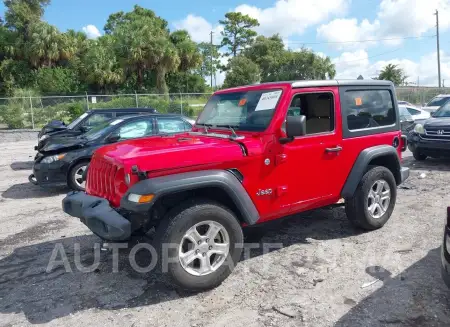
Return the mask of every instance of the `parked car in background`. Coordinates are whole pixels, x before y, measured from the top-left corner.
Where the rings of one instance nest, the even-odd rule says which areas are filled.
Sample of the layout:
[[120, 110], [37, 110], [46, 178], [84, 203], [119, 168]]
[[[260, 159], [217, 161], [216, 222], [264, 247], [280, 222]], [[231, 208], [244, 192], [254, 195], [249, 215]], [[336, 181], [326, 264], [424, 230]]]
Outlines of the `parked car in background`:
[[423, 122], [431, 117], [431, 113], [422, 109], [418, 108], [414, 106], [404, 105], [408, 111], [412, 116], [412, 119], [413, 117], [415, 123], [418, 123]]
[[414, 107], [414, 105], [406, 101], [398, 101], [398, 105], [401, 106], [399, 105], [405, 106], [409, 106]]
[[426, 111], [431, 113], [436, 111], [444, 105], [450, 101], [450, 94], [442, 94], [433, 98], [429, 103], [422, 107], [422, 109]]
[[443, 241], [441, 249], [442, 269], [441, 268], [442, 276], [442, 277], [447, 286], [450, 288], [450, 207], [448, 207], [447, 210], [447, 214], [446, 225], [445, 227]]
[[416, 160], [424, 160], [428, 157], [438, 158], [439, 157], [450, 157], [450, 102], [448, 102], [431, 115], [433, 116], [423, 123], [417, 123], [412, 131], [408, 136], [408, 147]]
[[51, 136], [74, 136], [82, 134], [86, 132], [97, 125], [113, 118], [121, 117], [126, 115], [139, 114], [150, 114], [157, 113], [157, 110], [152, 108], [121, 108], [119, 109], [98, 109], [90, 110], [84, 113], [68, 125], [61, 121], [53, 120], [42, 128], [38, 135], [38, 145], [36, 150], [43, 145], [43, 141], [44, 141]]
[[399, 106], [399, 114], [401, 131], [406, 135], [407, 134], [411, 131], [413, 130], [415, 123], [413, 117], [407, 109], [407, 107], [403, 106]]
[[191, 130], [192, 126], [184, 117], [177, 115], [170, 115], [155, 114], [151, 115], [143, 115], [118, 117], [103, 122], [81, 135], [77, 136], [53, 137], [40, 149], [35, 158], [33, 169], [33, 173], [29, 177], [29, 181], [37, 185], [43, 186], [66, 185], [75, 190], [84, 190], [85, 186], [83, 175], [89, 164], [92, 155], [95, 150], [104, 145], [114, 143], [125, 140], [161, 134], [168, 134], [187, 131]]

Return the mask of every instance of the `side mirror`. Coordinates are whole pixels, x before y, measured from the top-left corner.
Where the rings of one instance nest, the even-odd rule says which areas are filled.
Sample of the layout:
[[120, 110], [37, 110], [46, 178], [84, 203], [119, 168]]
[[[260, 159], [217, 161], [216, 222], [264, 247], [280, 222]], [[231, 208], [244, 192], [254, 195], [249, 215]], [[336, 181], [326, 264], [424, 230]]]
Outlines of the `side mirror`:
[[306, 118], [303, 114], [298, 116], [287, 116], [286, 121], [286, 130], [287, 138], [284, 138], [279, 141], [282, 143], [287, 143], [293, 140], [295, 137], [300, 136], [306, 135]]
[[106, 140], [107, 143], [114, 143], [120, 140], [120, 135], [118, 134], [112, 134], [108, 136]]

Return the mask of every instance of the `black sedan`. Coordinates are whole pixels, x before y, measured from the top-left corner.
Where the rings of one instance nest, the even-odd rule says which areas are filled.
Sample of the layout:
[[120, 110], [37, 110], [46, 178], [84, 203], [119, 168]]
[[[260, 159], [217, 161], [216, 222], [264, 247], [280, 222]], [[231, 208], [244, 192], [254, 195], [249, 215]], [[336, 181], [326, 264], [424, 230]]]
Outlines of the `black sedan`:
[[118, 109], [98, 109], [90, 110], [84, 113], [68, 125], [61, 121], [53, 120], [42, 128], [38, 135], [38, 145], [36, 148], [42, 147], [47, 139], [52, 136], [76, 136], [84, 133], [96, 126], [108, 120], [124, 116], [135, 115], [150, 114], [157, 113], [156, 109], [150, 108], [122, 108]]
[[447, 223], [445, 227], [445, 229], [442, 248], [441, 250], [442, 264], [442, 276], [444, 281], [449, 288], [450, 288], [450, 207], [448, 208], [447, 209]]
[[32, 184], [43, 186], [66, 185], [75, 190], [84, 190], [85, 186], [83, 175], [95, 150], [104, 145], [124, 140], [162, 134], [182, 132], [191, 130], [192, 126], [185, 117], [178, 115], [171, 115], [155, 114], [153, 115], [144, 115], [123, 117], [110, 120], [95, 127], [86, 133], [78, 136], [68, 137], [52, 137], [37, 153], [33, 167], [33, 174], [29, 175], [29, 180]]

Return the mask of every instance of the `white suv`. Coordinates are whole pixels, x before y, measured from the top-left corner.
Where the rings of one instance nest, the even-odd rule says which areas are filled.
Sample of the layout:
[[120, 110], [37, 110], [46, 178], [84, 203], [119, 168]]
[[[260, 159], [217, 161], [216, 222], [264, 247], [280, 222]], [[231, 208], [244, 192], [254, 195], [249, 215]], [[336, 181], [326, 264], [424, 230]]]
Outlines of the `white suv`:
[[422, 109], [431, 113], [436, 111], [450, 100], [450, 94], [442, 94], [435, 97], [427, 104], [423, 107], [422, 108]]

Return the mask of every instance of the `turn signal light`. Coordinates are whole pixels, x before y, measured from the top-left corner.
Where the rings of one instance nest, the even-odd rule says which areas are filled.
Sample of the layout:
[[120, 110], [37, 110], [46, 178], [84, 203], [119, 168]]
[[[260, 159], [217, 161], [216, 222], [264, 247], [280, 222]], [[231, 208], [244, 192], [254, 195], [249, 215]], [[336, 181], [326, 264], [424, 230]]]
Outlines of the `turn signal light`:
[[130, 193], [128, 196], [128, 200], [132, 202], [139, 203], [148, 203], [152, 201], [154, 197], [154, 194], [142, 195]]

